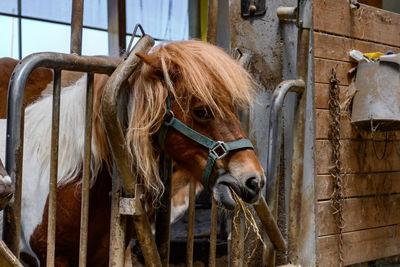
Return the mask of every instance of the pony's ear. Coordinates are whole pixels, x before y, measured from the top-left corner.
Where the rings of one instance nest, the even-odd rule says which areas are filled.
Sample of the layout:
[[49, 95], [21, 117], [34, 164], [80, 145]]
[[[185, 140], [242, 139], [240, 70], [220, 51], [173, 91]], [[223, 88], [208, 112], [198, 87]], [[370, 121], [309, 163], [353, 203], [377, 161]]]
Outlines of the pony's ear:
[[135, 53], [135, 55], [139, 57], [142, 61], [152, 67], [156, 70], [161, 70], [162, 68], [162, 66], [161, 59], [157, 56], [153, 54], [147, 54], [139, 53]]

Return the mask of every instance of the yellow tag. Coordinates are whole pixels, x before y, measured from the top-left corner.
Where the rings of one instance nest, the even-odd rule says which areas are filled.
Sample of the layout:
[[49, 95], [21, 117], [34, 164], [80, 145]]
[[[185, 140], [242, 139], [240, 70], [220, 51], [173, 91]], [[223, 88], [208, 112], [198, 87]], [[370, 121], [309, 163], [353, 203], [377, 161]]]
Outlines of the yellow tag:
[[372, 59], [379, 59], [380, 57], [380, 56], [384, 55], [383, 53], [379, 52], [376, 52], [372, 53], [366, 53], [363, 55]]

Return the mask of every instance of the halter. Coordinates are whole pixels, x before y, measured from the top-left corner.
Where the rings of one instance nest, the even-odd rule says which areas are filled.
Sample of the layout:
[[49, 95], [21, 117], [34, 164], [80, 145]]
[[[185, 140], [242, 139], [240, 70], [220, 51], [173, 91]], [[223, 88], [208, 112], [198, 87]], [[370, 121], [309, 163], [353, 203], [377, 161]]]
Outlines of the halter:
[[219, 141], [215, 141], [205, 136], [189, 127], [178, 119], [174, 117], [174, 114], [171, 109], [171, 105], [170, 94], [168, 90], [168, 95], [166, 100], [167, 112], [168, 113], [165, 117], [159, 132], [159, 136], [158, 140], [161, 147], [163, 150], [165, 147], [165, 141], [169, 128], [172, 127], [176, 130], [184, 135], [190, 139], [198, 143], [208, 149], [209, 153], [205, 168], [203, 172], [202, 179], [202, 183], [205, 189], [209, 191], [209, 182], [212, 171], [216, 160], [224, 158], [230, 151], [241, 149], [254, 149], [254, 148], [250, 140], [246, 139], [241, 139], [229, 142]]

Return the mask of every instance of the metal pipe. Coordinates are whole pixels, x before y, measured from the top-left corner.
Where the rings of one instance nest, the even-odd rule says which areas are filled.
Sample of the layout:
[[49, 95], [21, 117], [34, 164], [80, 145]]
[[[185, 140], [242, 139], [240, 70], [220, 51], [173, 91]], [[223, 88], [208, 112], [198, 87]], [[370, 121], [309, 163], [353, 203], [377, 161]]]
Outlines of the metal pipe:
[[4, 263], [4, 261], [6, 262], [6, 266], [15, 267], [23, 267], [23, 266], [18, 259], [10, 250], [5, 243], [1, 240], [0, 241], [0, 262]]
[[73, 0], [72, 6], [71, 25], [71, 39], [70, 48], [71, 54], [74, 54], [81, 55], [82, 51], [82, 38], [83, 16], [83, 10], [84, 6], [83, 4], [83, 0]]
[[277, 8], [277, 15], [280, 21], [281, 20], [287, 20], [296, 19], [297, 15], [297, 7], [289, 7], [281, 6]]
[[121, 194], [120, 177], [119, 177], [117, 168], [114, 162], [113, 168], [112, 191], [112, 195], [110, 229], [110, 236], [109, 263], [109, 267], [117, 267], [124, 266], [125, 241], [126, 225], [126, 216], [121, 216], [119, 209], [119, 202]]
[[191, 179], [189, 189], [189, 196], [188, 217], [188, 222], [187, 237], [186, 262], [186, 266], [190, 267], [193, 266], [193, 253], [194, 243], [194, 233], [195, 211], [195, 181]]
[[255, 204], [253, 206], [256, 211], [257, 214], [271, 242], [277, 250], [284, 251], [286, 250], [286, 242], [278, 226], [276, 221], [265, 200], [262, 196], [259, 201]]
[[279, 84], [274, 91], [272, 98], [271, 104], [269, 125], [268, 142], [267, 169], [267, 201], [269, 205], [273, 207], [275, 204], [277, 193], [277, 160], [281, 156], [278, 147], [280, 146], [279, 137], [281, 117], [281, 113], [283, 106], [284, 100], [288, 92], [293, 92], [302, 93], [305, 87], [304, 81], [299, 79], [300, 80], [290, 80], [284, 81]]
[[[301, 225], [304, 219], [301, 215], [303, 199], [304, 185], [304, 179], [303, 175], [304, 167], [305, 129], [306, 119], [306, 92], [299, 96], [294, 128], [295, 129], [294, 136], [293, 152], [292, 173], [290, 195], [290, 211], [288, 235], [289, 246], [288, 253], [288, 261], [295, 263], [298, 259], [299, 252], [303, 244], [302, 233], [298, 230], [305, 228]], [[306, 0], [299, 0], [299, 18], [302, 22], [302, 26], [299, 30], [297, 53], [297, 71], [299, 79], [306, 81], [308, 80], [308, 74], [309, 58], [312, 53], [310, 49], [310, 33], [312, 25], [312, 1]], [[304, 204], [315, 203], [315, 198]], [[314, 207], [308, 207], [308, 211], [312, 210]], [[307, 220], [306, 225], [311, 224]], [[310, 197], [315, 197], [313, 193]], [[307, 90], [306, 84], [304, 89]]]
[[87, 76], [86, 108], [85, 115], [85, 129], [84, 152], [83, 179], [82, 187], [81, 210], [80, 240], [79, 257], [79, 266], [82, 267], [86, 266], [87, 256], [88, 227], [89, 205], [90, 180], [91, 176], [91, 152], [92, 130], [93, 101], [94, 85], [94, 73], [88, 73]]
[[102, 73], [109, 74], [113, 72], [120, 60], [106, 57], [82, 57], [75, 55], [56, 53], [36, 53], [28, 56], [18, 63], [10, 79], [8, 94], [7, 116], [6, 157], [5, 167], [13, 181], [15, 190], [13, 204], [6, 207], [4, 214], [4, 222], [3, 239], [12, 252], [19, 258], [20, 228], [21, 201], [22, 183], [23, 136], [24, 122], [24, 108], [23, 104], [26, 82], [31, 72], [38, 67], [45, 67], [49, 68]]
[[211, 215], [211, 220], [210, 239], [209, 259], [209, 266], [211, 267], [215, 267], [216, 265], [216, 247], [217, 239], [218, 211], [218, 206], [214, 198], [212, 198]]
[[118, 66], [114, 73], [109, 79], [104, 89], [102, 100], [102, 109], [103, 121], [106, 131], [109, 144], [122, 181], [125, 194], [129, 197], [134, 197], [135, 202], [136, 213], [133, 217], [133, 221], [146, 264], [148, 265], [161, 266], [161, 262], [148, 220], [147, 216], [142, 206], [141, 199], [142, 193], [140, 189], [135, 193], [136, 183], [135, 176], [132, 171], [131, 161], [126, 160], [130, 158], [125, 143], [125, 139], [118, 116], [118, 99], [122, 86], [130, 76], [139, 64], [140, 60], [135, 54], [138, 52], [147, 53], [154, 44], [154, 40], [149, 35], [144, 35], [138, 42], [129, 56], [125, 59], [123, 63]]
[[47, 255], [46, 262], [47, 266], [54, 266], [55, 252], [56, 219], [57, 186], [58, 166], [59, 135], [60, 102], [61, 72], [60, 70], [54, 70], [53, 89], [52, 123], [51, 140], [50, 168], [49, 196], [48, 197], [48, 220], [47, 243]]
[[171, 195], [172, 181], [171, 177], [172, 173], [172, 165], [171, 160], [166, 153], [162, 153], [160, 157], [160, 175], [163, 182], [165, 188], [164, 193], [161, 198], [161, 206], [158, 208], [156, 220], [156, 242], [162, 263], [163, 266], [169, 266], [170, 246], [170, 233], [171, 211]]

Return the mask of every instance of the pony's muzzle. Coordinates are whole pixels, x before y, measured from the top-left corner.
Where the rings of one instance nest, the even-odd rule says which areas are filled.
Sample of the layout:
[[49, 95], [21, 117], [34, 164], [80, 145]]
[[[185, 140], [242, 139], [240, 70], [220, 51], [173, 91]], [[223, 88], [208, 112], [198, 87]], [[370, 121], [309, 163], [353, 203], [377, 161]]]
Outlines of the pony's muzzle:
[[245, 177], [239, 180], [231, 175], [230, 173], [226, 172], [218, 177], [213, 187], [213, 194], [214, 198], [219, 205], [227, 209], [232, 210], [235, 208], [236, 204], [232, 194], [234, 193], [238, 195], [242, 200], [250, 204], [256, 202], [259, 198], [261, 190], [263, 186], [264, 182], [258, 175], [254, 174], [250, 174]]

